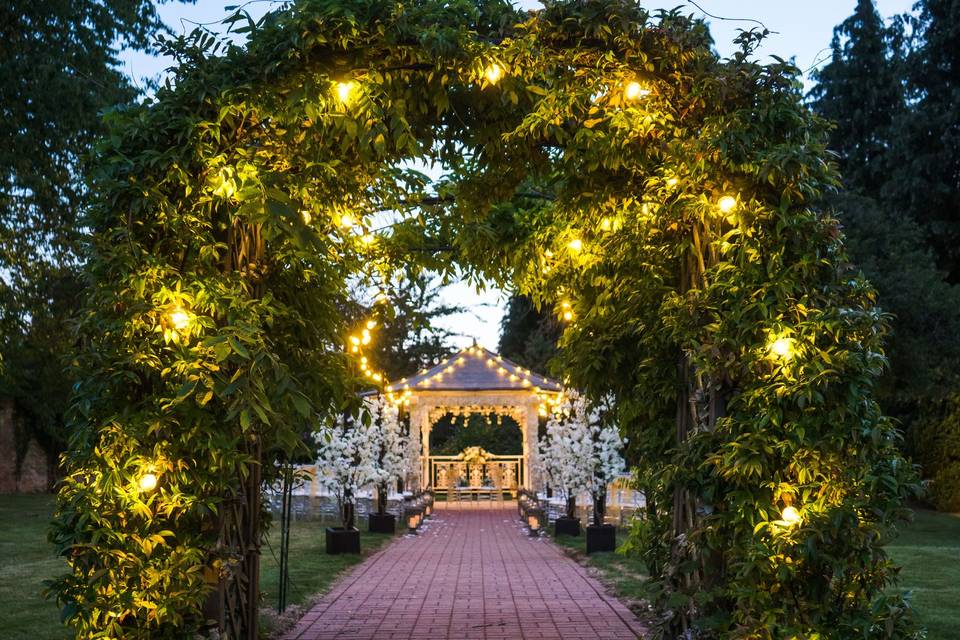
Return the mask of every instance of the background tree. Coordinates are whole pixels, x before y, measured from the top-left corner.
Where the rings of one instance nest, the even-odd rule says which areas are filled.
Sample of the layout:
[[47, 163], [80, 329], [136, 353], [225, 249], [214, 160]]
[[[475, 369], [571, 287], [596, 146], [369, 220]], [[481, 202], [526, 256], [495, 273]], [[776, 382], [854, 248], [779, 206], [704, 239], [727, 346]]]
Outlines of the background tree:
[[549, 312], [538, 310], [531, 297], [520, 295], [512, 295], [509, 300], [501, 322], [501, 330], [498, 351], [503, 356], [534, 371], [545, 374], [549, 374], [549, 362], [557, 352], [557, 342], [562, 331], [560, 324]]
[[921, 1], [919, 17], [898, 17], [887, 27], [870, 0], [860, 0], [853, 15], [835, 29], [831, 62], [814, 75], [817, 84], [810, 93], [814, 109], [834, 122], [829, 145], [837, 152], [843, 179], [843, 192], [826, 197], [844, 225], [850, 256], [878, 291], [880, 307], [893, 315], [889, 345], [890, 369], [882, 378], [878, 396], [887, 412], [898, 418], [906, 432], [905, 447], [930, 478], [940, 472], [930, 466], [943, 442], [927, 436], [936, 417], [951, 415], [949, 399], [958, 382], [956, 373], [960, 359], [960, 290], [955, 284], [953, 221], [957, 219], [957, 112], [956, 42], [949, 37], [956, 28], [957, 12], [948, 10], [949, 2]]
[[897, 119], [891, 146], [891, 161], [896, 170], [890, 172], [882, 191], [884, 198], [919, 222], [935, 252], [938, 266], [946, 272], [948, 283], [960, 284], [960, 7], [955, 0], [921, 0], [916, 5], [917, 15], [906, 18], [904, 22], [911, 30], [906, 52], [903, 78], [911, 108]]
[[831, 62], [812, 74], [816, 84], [810, 93], [815, 109], [835, 124], [830, 134], [830, 148], [838, 153], [842, 179], [849, 188], [867, 196], [876, 197], [889, 179], [890, 161], [888, 156], [892, 124], [904, 111], [904, 89], [896, 59], [899, 54], [897, 47], [902, 35], [898, 28], [886, 26], [871, 0], [858, 0], [854, 13], [834, 29]]
[[29, 434], [36, 436], [52, 456], [65, 444], [63, 418], [71, 385], [64, 371], [72, 345], [68, 320], [79, 305], [82, 282], [79, 270], [84, 229], [80, 219], [88, 201], [89, 155], [96, 139], [107, 131], [100, 113], [107, 108], [132, 102], [141, 91], [123, 72], [118, 54], [121, 49], [150, 50], [155, 36], [166, 30], [157, 13], [157, 6], [169, 0], [76, 0], [68, 2], [37, 2], [13, 0], [0, 5], [0, 182], [0, 359], [6, 363], [0, 371], [0, 395], [11, 398]]

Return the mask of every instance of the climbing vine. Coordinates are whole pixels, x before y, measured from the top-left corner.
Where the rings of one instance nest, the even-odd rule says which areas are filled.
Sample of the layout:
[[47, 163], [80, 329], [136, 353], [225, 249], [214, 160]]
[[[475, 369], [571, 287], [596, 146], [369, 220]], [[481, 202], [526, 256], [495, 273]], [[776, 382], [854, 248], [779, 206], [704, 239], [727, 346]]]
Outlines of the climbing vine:
[[[52, 585], [68, 621], [85, 638], [180, 638], [218, 626], [230, 637], [255, 638], [261, 483], [272, 480], [276, 455], [293, 453], [324, 412], [352, 408], [363, 382], [359, 338], [341, 313], [357, 285], [373, 292], [375, 314], [389, 312], [389, 292], [399, 273], [421, 270], [512, 286], [555, 311], [566, 326], [559, 362], [573, 385], [597, 399], [612, 394], [649, 510], [632, 542], [649, 561], [667, 637], [909, 637], [908, 609], [886, 590], [894, 574], [880, 546], [903, 513], [911, 475], [893, 448], [896, 433], [869, 396], [882, 367], [885, 324], [871, 290], [845, 258], [839, 226], [819, 201], [838, 182], [824, 145], [825, 125], [803, 108], [795, 68], [782, 62], [762, 66], [750, 58], [759, 33], [741, 35], [742, 53], [718, 60], [705, 25], [674, 10], [652, 15], [628, 1], [550, 2], [540, 11], [520, 14], [503, 1], [302, 0], [251, 24], [239, 13], [230, 21], [249, 37], [245, 46], [226, 45], [201, 32], [165, 44], [180, 60], [173, 81], [140, 107], [110, 113], [89, 227], [94, 230], [86, 271], [92, 287], [81, 318], [71, 442], [53, 535], [71, 570]], [[439, 165], [443, 178], [431, 182], [415, 162]]]

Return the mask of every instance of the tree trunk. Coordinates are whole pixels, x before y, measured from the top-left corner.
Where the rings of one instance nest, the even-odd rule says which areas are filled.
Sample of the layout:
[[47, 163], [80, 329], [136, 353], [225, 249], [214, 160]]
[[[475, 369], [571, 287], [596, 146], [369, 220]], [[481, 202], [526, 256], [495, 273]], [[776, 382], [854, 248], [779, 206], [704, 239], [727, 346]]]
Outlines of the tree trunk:
[[606, 508], [606, 487], [605, 485], [600, 493], [595, 493], [593, 497], [594, 511], [593, 518], [595, 526], [599, 526], [604, 524]]
[[567, 517], [572, 518], [576, 517], [576, 496], [571, 496], [567, 498], [566, 509], [566, 513]]

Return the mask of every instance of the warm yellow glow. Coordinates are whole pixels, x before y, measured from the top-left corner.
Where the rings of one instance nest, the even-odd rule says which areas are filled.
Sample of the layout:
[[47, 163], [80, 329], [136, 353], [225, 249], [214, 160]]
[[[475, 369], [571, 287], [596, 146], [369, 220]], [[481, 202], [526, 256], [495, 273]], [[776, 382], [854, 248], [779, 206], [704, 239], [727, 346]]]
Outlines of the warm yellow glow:
[[312, 220], [312, 216], [310, 212], [305, 210], [301, 212], [301, 214], [304, 224], [310, 225], [308, 224], [310, 224]]
[[784, 522], [791, 526], [798, 524], [801, 520], [800, 512], [794, 506], [787, 506], [782, 510], [781, 518]]
[[340, 225], [345, 228], [351, 228], [355, 224], [355, 220], [353, 216], [349, 213], [343, 213], [340, 218]]
[[366, 324], [366, 329], [370, 330], [374, 329], [377, 325], [377, 322], [374, 320], [368, 320]]
[[361, 242], [366, 245], [370, 245], [371, 244], [375, 241], [375, 237], [371, 234], [364, 234], [361, 238]]
[[363, 329], [361, 336], [361, 343], [365, 345], [370, 343], [372, 338], [370, 333], [368, 329]]
[[373, 379], [378, 382], [382, 380], [382, 375], [379, 373], [374, 373], [372, 376]]
[[672, 187], [676, 186], [678, 183], [678, 179], [675, 177], [670, 177], [666, 182], [667, 186]]
[[629, 100], [635, 100], [650, 95], [651, 91], [635, 81], [628, 82], [624, 89], [624, 95]]
[[573, 318], [573, 312], [569, 310], [568, 310], [563, 313], [563, 319], [566, 321], [571, 321]]
[[346, 103], [349, 99], [352, 91], [354, 87], [354, 83], [350, 81], [344, 82], [338, 82], [336, 86], [337, 95], [340, 101]]
[[146, 492], [150, 492], [156, 488], [158, 481], [157, 476], [153, 473], [144, 473], [139, 479], [138, 484], [141, 491]]
[[582, 250], [583, 244], [582, 240], [578, 238], [574, 238], [569, 242], [567, 246], [571, 251], [578, 252]]
[[784, 360], [788, 360], [792, 358], [794, 351], [794, 343], [793, 339], [786, 337], [780, 337], [771, 341], [767, 348], [774, 357]]
[[178, 331], [184, 331], [189, 327], [191, 320], [191, 315], [183, 308], [177, 305], [169, 314], [169, 320], [171, 325]]
[[735, 209], [737, 205], [737, 201], [735, 197], [727, 195], [720, 198], [718, 202], [718, 207], [721, 212], [725, 214], [729, 214]]
[[359, 345], [361, 341], [359, 337], [355, 336], [350, 336], [349, 339], [351, 343], [355, 346]]
[[610, 231], [612, 228], [612, 220], [608, 217], [604, 217], [601, 222], [601, 230], [606, 231]]
[[494, 63], [485, 68], [484, 74], [488, 82], [495, 84], [502, 78], [503, 74], [503, 70], [498, 64]]

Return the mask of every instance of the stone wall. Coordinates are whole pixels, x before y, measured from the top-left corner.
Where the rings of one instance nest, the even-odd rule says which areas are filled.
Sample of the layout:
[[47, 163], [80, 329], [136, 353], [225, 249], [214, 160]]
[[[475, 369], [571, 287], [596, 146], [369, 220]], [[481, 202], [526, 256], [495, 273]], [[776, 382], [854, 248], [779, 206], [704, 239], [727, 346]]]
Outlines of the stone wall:
[[36, 440], [30, 440], [18, 475], [16, 457], [17, 447], [16, 437], [17, 417], [14, 411], [13, 403], [8, 400], [0, 399], [0, 493], [39, 493], [48, 491], [52, 483], [52, 475], [48, 456]]

